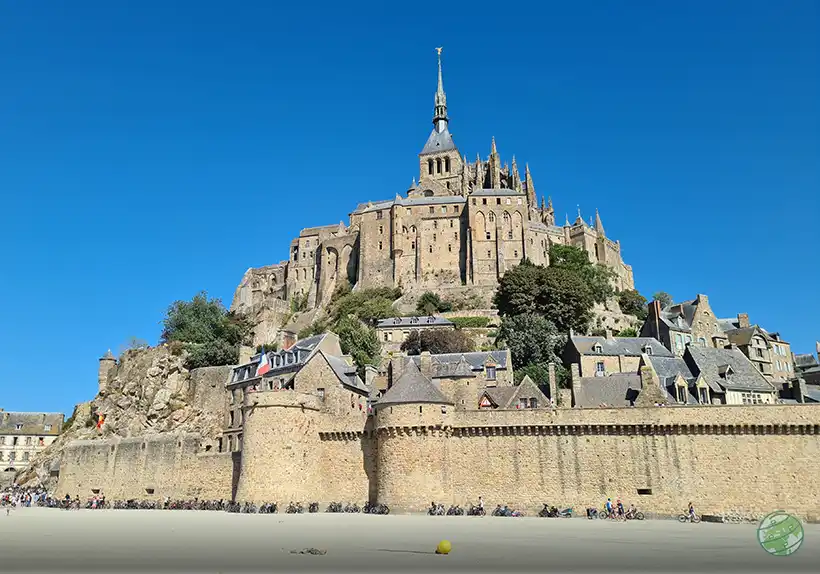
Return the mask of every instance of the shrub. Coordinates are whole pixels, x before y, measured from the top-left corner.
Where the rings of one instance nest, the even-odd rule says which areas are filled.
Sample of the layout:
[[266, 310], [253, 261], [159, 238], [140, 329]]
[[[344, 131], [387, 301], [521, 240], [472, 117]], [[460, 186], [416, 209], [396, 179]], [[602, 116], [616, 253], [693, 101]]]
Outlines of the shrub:
[[469, 316], [467, 317], [459, 317], [448, 319], [458, 328], [486, 328], [490, 321], [490, 319], [486, 317], [476, 316]]

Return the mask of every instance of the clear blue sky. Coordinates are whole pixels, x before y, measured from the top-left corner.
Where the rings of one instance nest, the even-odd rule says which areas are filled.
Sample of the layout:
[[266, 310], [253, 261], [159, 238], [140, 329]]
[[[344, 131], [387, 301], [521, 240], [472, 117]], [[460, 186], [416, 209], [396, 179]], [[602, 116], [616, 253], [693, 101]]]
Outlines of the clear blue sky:
[[503, 159], [530, 163], [538, 194], [551, 194], [560, 220], [579, 205], [587, 218], [599, 207], [608, 236], [619, 239], [642, 294], [665, 290], [679, 300], [706, 292], [720, 316], [749, 312], [752, 321], [781, 332], [799, 353], [813, 350], [820, 313], [817, 290], [820, 273], [820, 104], [819, 7], [813, 0], [668, 2], [428, 3], [400, 9], [391, 3], [157, 2], [40, 2], [10, 0], [0, 3], [0, 293], [4, 305], [0, 330], [0, 406], [10, 410], [62, 410], [95, 396], [97, 358], [109, 348], [116, 352], [132, 335], [156, 343], [166, 306], [204, 290], [228, 303], [245, 269], [287, 259], [289, 242], [304, 227], [344, 221], [357, 202], [388, 198], [405, 191], [417, 171], [417, 156], [432, 126], [436, 46], [444, 46], [444, 70], [452, 132], [463, 154], [487, 156], [494, 135]]

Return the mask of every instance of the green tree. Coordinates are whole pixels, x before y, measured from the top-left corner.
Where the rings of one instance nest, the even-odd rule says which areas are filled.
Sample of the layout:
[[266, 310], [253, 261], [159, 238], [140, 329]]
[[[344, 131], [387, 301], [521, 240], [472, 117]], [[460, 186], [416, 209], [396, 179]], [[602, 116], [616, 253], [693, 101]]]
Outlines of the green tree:
[[352, 315], [371, 326], [381, 319], [395, 316], [396, 312], [393, 308], [394, 301], [400, 297], [402, 292], [398, 289], [386, 288], [375, 288], [356, 291], [351, 291], [345, 294], [341, 294], [331, 300], [330, 309], [330, 325], [336, 325], [342, 318]]
[[431, 315], [443, 312], [451, 311], [452, 307], [451, 303], [441, 299], [439, 295], [431, 291], [427, 291], [421, 295], [417, 303], [416, 310], [420, 315]]
[[248, 342], [251, 332], [251, 326], [245, 317], [227, 311], [219, 299], [209, 299], [204, 291], [194, 296], [191, 301], [176, 301], [169, 308], [163, 323], [161, 343], [179, 342], [185, 344], [185, 349], [189, 354], [185, 364], [190, 368], [231, 364], [235, 364], [238, 360], [240, 345]]
[[401, 344], [401, 350], [410, 355], [417, 355], [425, 351], [435, 354], [471, 352], [475, 350], [475, 341], [463, 331], [448, 329], [425, 329], [420, 331], [416, 330], [411, 332], [407, 339]]
[[[515, 370], [515, 382], [518, 384], [523, 380], [525, 376], [529, 376], [548, 396], [549, 378], [549, 363], [531, 363]], [[554, 366], [556, 378], [556, 383], [558, 388], [570, 388], [570, 378], [569, 371], [559, 362], [555, 362]], [[552, 398], [557, 402], [557, 396]]]
[[343, 353], [351, 355], [356, 363], [360, 377], [364, 378], [364, 365], [379, 365], [381, 348], [376, 331], [353, 316], [348, 316], [340, 319], [335, 328], [335, 332], [339, 336], [340, 344]]
[[557, 244], [552, 244], [549, 251], [550, 266], [568, 270], [578, 275], [586, 282], [595, 302], [602, 303], [613, 295], [612, 281], [615, 273], [609, 268], [603, 265], [590, 262], [587, 252], [577, 247]]
[[527, 365], [541, 363], [546, 364], [550, 362], [561, 363], [557, 356], [566, 343], [566, 336], [558, 331], [555, 325], [544, 316], [529, 313], [520, 315], [504, 317], [496, 340], [497, 344], [502, 344], [510, 350], [514, 368], [518, 369]]
[[540, 314], [547, 318], [562, 332], [572, 329], [582, 332], [586, 331], [592, 316], [592, 309], [595, 301], [588, 284], [582, 276], [567, 267], [546, 267], [534, 265], [526, 260], [503, 275], [493, 301], [502, 317], [526, 314]]
[[620, 337], [637, 337], [638, 333], [636, 329], [632, 327], [628, 327], [618, 332], [617, 336]]
[[653, 295], [653, 299], [661, 303], [660, 304], [662, 309], [671, 306], [673, 302], [672, 296], [668, 293], [663, 291], [659, 291]]
[[641, 295], [638, 291], [633, 289], [634, 290], [626, 290], [619, 293], [618, 298], [619, 307], [623, 313], [636, 316], [641, 321], [645, 320], [648, 314], [646, 298]]

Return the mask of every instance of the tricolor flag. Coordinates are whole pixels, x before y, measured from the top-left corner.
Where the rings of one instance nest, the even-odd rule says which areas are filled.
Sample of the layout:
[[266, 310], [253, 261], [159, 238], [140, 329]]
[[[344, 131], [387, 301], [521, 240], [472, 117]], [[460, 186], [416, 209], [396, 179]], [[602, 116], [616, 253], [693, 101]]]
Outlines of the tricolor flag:
[[256, 373], [257, 376], [260, 376], [271, 370], [271, 366], [269, 358], [263, 347]]

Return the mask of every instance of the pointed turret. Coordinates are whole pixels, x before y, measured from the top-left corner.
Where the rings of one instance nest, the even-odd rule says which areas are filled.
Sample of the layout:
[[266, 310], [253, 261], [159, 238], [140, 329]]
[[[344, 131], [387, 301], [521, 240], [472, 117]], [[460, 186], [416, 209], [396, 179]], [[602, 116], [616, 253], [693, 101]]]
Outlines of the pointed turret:
[[531, 175], [529, 167], [527, 162], [525, 165], [525, 183], [528, 200], [530, 206], [534, 208], [537, 204], [537, 199], [535, 191], [534, 183]]
[[601, 236], [605, 236], [605, 231], [598, 211], [596, 207], [595, 222], [594, 228]]
[[570, 222], [568, 218], [568, 214], [565, 214], [565, 222], [564, 226], [566, 227], [570, 227], [571, 226]]
[[546, 210], [545, 200], [543, 196], [542, 195], [541, 202], [541, 210], [544, 211]]
[[551, 196], [548, 196], [548, 208], [550, 211], [554, 211], [553, 206], [552, 199], [551, 201]]
[[437, 48], [438, 64], [438, 77], [437, 90], [435, 96], [435, 111], [433, 121], [437, 132], [441, 133], [446, 129], [449, 120], [447, 114], [446, 95], [444, 91], [443, 84], [441, 56], [442, 48]]
[[494, 136], [492, 136], [491, 151], [491, 156], [493, 155], [497, 156], [498, 155], [497, 152], [496, 142]]
[[511, 184], [511, 188], [519, 192], [523, 191], [522, 190], [521, 180], [515, 157], [513, 155], [512, 161]]

